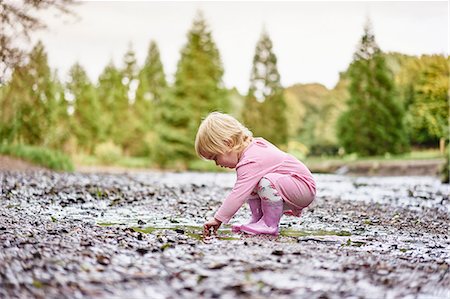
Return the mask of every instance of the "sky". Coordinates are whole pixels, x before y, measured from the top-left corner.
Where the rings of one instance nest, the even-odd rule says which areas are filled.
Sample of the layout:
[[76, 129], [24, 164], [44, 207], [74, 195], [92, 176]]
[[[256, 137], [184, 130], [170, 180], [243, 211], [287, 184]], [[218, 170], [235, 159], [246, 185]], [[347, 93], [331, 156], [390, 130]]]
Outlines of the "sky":
[[123, 67], [123, 56], [130, 46], [135, 51], [139, 66], [144, 64], [150, 41], [155, 40], [160, 50], [162, 63], [169, 82], [173, 81], [181, 50], [187, 41], [187, 34], [198, 11], [202, 11], [220, 53], [225, 72], [223, 80], [227, 88], [236, 87], [243, 95], [247, 92], [255, 47], [263, 29], [267, 31], [273, 42], [273, 51], [277, 57], [282, 86], [286, 87], [298, 83], [320, 83], [332, 89], [339, 79], [339, 73], [348, 67], [362, 34], [365, 21], [370, 18], [377, 43], [384, 52], [394, 51], [409, 55], [438, 54], [449, 54], [449, 10], [447, 1], [432, 2], [428, 1], [374, 2], [355, 1], [351, 2], [257, 2], [206, 2], [84, 1], [72, 8], [77, 17], [69, 16], [56, 17], [54, 13], [46, 12], [42, 14], [49, 29], [34, 34], [33, 39], [43, 41], [48, 54], [49, 65], [58, 71], [60, 78], [66, 79], [69, 68], [76, 62], [80, 63], [94, 82], [111, 59], [117, 67]]

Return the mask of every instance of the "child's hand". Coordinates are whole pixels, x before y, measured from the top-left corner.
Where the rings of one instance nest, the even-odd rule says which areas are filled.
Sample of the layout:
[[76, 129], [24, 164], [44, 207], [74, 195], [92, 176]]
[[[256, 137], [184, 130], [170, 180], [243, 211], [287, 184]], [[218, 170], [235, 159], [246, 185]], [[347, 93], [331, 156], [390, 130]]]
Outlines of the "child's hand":
[[204, 237], [209, 237], [210, 235], [210, 229], [213, 228], [213, 231], [214, 235], [217, 235], [217, 231], [220, 226], [222, 222], [216, 219], [216, 218], [212, 218], [206, 222], [205, 223], [203, 227], [204, 227], [204, 229], [203, 233]]

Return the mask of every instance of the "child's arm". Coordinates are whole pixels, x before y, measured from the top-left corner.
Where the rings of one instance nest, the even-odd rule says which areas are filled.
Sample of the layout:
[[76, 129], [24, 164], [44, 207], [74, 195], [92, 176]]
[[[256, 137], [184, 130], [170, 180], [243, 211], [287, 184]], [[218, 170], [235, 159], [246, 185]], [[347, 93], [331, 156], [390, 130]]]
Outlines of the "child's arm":
[[250, 162], [237, 169], [237, 180], [233, 189], [224, 201], [218, 211], [215, 213], [214, 218], [219, 221], [223, 223], [228, 223], [229, 221], [244, 203], [250, 195], [260, 178], [257, 171], [255, 171], [256, 163]]

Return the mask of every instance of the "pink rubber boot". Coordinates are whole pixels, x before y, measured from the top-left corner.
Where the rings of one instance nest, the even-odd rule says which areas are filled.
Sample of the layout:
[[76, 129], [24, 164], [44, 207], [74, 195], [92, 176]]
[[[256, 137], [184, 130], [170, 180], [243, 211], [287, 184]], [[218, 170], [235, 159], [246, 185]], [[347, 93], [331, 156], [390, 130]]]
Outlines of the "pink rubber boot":
[[283, 200], [278, 201], [274, 202], [269, 200], [261, 200], [261, 206], [263, 214], [262, 218], [258, 222], [246, 225], [241, 225], [241, 231], [250, 234], [265, 234], [278, 235], [278, 230], [279, 222], [283, 212]]
[[[254, 198], [252, 198], [248, 199], [248, 202], [251, 212], [252, 215], [250, 220], [246, 225], [253, 223], [255, 223], [260, 220], [263, 214], [262, 215], [261, 203], [261, 199], [258, 197]], [[232, 232], [236, 233], [241, 231], [241, 226], [243, 225], [233, 225], [232, 228]]]

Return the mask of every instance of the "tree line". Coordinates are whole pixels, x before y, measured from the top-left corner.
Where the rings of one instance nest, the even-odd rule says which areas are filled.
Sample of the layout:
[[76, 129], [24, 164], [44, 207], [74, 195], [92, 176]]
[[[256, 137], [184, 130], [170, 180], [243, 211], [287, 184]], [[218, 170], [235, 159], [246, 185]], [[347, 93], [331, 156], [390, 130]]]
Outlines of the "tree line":
[[222, 78], [224, 71], [219, 52], [204, 17], [198, 14], [187, 34], [187, 42], [181, 50], [173, 85], [167, 82], [156, 41], [150, 42], [144, 66], [139, 66], [132, 47], [125, 53], [121, 67], [111, 61], [104, 69], [96, 82], [91, 82], [82, 66], [77, 63], [70, 68], [67, 81], [62, 82], [49, 67], [44, 46], [40, 41], [35, 45], [26, 62], [14, 68], [11, 79], [0, 87], [0, 136], [2, 143], [34, 145], [61, 150], [70, 154], [83, 153], [91, 155], [114, 153], [118, 155], [148, 157], [159, 167], [186, 167], [195, 157], [193, 146], [195, 134], [201, 119], [211, 111], [220, 111], [232, 114], [246, 124], [256, 136], [261, 136], [297, 155], [319, 154], [356, 153], [363, 156], [390, 153], [394, 154], [408, 152], [411, 146], [434, 146], [448, 139], [449, 108], [448, 103], [449, 77], [449, 58], [442, 55], [409, 56], [396, 53], [383, 53], [377, 44], [369, 23], [365, 28], [351, 63], [346, 71], [341, 73], [339, 81], [331, 91], [320, 84], [300, 84], [285, 88], [281, 84], [272, 42], [267, 32], [263, 31], [256, 45], [248, 93], [242, 96], [236, 89], [225, 89]]

